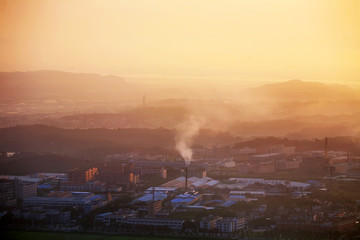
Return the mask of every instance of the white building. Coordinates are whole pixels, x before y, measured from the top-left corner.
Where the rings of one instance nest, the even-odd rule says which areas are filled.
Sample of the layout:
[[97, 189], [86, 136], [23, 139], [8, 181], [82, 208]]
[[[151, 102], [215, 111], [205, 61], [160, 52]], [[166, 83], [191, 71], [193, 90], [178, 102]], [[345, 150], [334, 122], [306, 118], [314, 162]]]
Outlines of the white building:
[[209, 230], [215, 229], [217, 227], [216, 222], [222, 219], [222, 217], [218, 216], [213, 216], [211, 215], [207, 217], [203, 217], [200, 222], [200, 229]]
[[29, 197], [25, 199], [23, 203], [24, 207], [55, 207], [60, 208], [70, 206], [76, 206], [83, 209], [86, 213], [98, 207], [101, 207], [107, 204], [108, 202], [104, 196], [100, 195], [96, 195], [89, 193], [74, 192], [63, 196], [60, 195], [47, 197]]
[[136, 225], [141, 225], [160, 226], [167, 226], [173, 230], [178, 230], [178, 231], [182, 230], [183, 226], [184, 220], [164, 219], [157, 219], [147, 218], [130, 218], [126, 220], [126, 223]]
[[19, 199], [23, 200], [29, 197], [32, 197], [37, 196], [37, 184], [35, 183], [21, 183], [17, 182], [16, 185], [16, 197]]
[[182, 230], [183, 226], [184, 220], [167, 219], [149, 218], [137, 218], [135, 217], [136, 213], [136, 211], [129, 210], [129, 211], [114, 213], [106, 213], [100, 214], [95, 217], [95, 221], [99, 222], [103, 222], [107, 227], [111, 224], [129, 224], [133, 225], [134, 228], [138, 228], [142, 225], [153, 226], [161, 227], [159, 226], [166, 226], [173, 230], [177, 230], [178, 231]]
[[256, 152], [256, 148], [253, 148], [246, 147], [242, 148], [234, 148], [230, 151], [234, 154], [245, 155], [251, 154], [255, 154]]
[[275, 166], [276, 170], [281, 170], [296, 169], [300, 167], [300, 165], [301, 161], [297, 160], [287, 161], [285, 160], [275, 161]]
[[295, 147], [286, 147], [283, 145], [279, 145], [277, 146], [268, 148], [268, 152], [271, 153], [290, 154], [294, 154], [295, 152]]
[[245, 225], [245, 221], [244, 218], [224, 218], [222, 219], [217, 221], [216, 225], [217, 229], [221, 232], [225, 232], [229, 233], [230, 232], [234, 232], [239, 231], [243, 229]]
[[224, 165], [225, 168], [230, 168], [235, 167], [236, 163], [235, 165], [235, 161], [227, 161], [229, 162], [225, 162]]

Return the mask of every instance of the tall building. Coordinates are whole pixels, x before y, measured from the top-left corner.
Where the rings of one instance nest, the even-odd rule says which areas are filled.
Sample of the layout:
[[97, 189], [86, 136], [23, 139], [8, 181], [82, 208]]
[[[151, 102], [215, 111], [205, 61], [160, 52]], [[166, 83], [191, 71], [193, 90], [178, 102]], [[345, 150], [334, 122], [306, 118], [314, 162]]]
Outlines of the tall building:
[[148, 179], [159, 178], [166, 179], [167, 177], [167, 171], [164, 167], [158, 166], [154, 166], [148, 167], [139, 165], [135, 165], [134, 170], [134, 174], [141, 176], [141, 179]]
[[89, 181], [94, 180], [96, 176], [98, 173], [98, 168], [93, 167], [93, 168], [86, 169], [86, 170], [78, 168], [72, 169], [68, 171], [68, 181], [71, 182], [81, 183], [85, 183]]
[[37, 196], [37, 184], [35, 183], [25, 183], [17, 182], [16, 185], [16, 197], [21, 201], [29, 197], [32, 197]]
[[188, 177], [193, 177], [204, 178], [206, 177], [206, 173], [207, 173], [205, 168], [197, 167], [192, 167], [191, 164], [188, 170]]
[[124, 189], [128, 189], [135, 185], [139, 180], [139, 176], [133, 173], [133, 163], [120, 163], [122, 164], [107, 165], [100, 167], [99, 168], [99, 172], [98, 179], [103, 182], [105, 182], [108, 184], [116, 184], [121, 185]]
[[4, 179], [0, 179], [0, 206], [3, 207], [16, 206], [16, 197], [15, 186], [15, 182], [10, 180]]
[[159, 200], [155, 201], [149, 201], [148, 204], [148, 216], [152, 217], [156, 217], [155, 216], [158, 212], [162, 210], [162, 200]]

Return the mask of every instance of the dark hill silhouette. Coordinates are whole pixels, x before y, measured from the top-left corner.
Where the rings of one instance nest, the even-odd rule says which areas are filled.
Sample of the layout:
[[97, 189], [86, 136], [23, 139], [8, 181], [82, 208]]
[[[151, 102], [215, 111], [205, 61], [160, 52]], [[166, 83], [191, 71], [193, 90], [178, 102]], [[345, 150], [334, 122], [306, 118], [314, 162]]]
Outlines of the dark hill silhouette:
[[[30, 126], [19, 126], [0, 129], [0, 152], [47, 152], [60, 153], [78, 156], [92, 155], [95, 153], [105, 153], [103, 154], [115, 153], [125, 149], [147, 149], [156, 148], [174, 150], [175, 144], [174, 139], [175, 131], [162, 128], [152, 129], [64, 129], [42, 125], [32, 125]], [[323, 144], [314, 144], [313, 140], [294, 140], [283, 138], [270, 137], [266, 138], [257, 138], [253, 140], [242, 140], [232, 136], [227, 132], [219, 132], [206, 129], [202, 129], [199, 135], [195, 140], [194, 144], [206, 145], [211, 144], [230, 144], [238, 142], [243, 142], [237, 146], [264, 147], [281, 144], [297, 146], [298, 143], [306, 143], [305, 146], [309, 146], [311, 150], [322, 148]], [[356, 147], [356, 142], [352, 143], [354, 138], [350, 137], [344, 137], [340, 138], [335, 137], [328, 140], [335, 138], [333, 147], [338, 146], [337, 150], [347, 150]], [[304, 146], [301, 150], [307, 150]], [[335, 141], [336, 139], [340, 139], [341, 141]]]
[[[64, 129], [42, 125], [31, 125], [29, 126], [19, 126], [0, 129], [0, 152], [46, 152], [59, 153], [76, 156], [83, 156], [106, 155], [110, 153], [115, 153], [123, 151], [125, 149], [148, 149], [155, 148], [171, 150], [175, 150], [175, 144], [174, 139], [176, 131], [163, 128], [153, 129], [143, 129], [139, 128], [123, 129], [106, 129], [102, 128], [94, 129]], [[211, 130], [202, 130], [199, 138], [199, 142], [208, 144], [229, 143], [234, 142], [236, 139], [227, 133], [221, 132], [215, 132]]]

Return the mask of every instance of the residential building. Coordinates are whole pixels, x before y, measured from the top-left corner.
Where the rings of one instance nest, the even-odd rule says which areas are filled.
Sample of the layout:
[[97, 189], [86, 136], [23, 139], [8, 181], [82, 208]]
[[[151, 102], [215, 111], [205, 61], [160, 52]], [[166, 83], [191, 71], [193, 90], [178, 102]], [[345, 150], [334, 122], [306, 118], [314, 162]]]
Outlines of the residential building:
[[153, 217], [159, 212], [162, 210], [162, 200], [159, 200], [155, 201], [149, 201], [148, 204], [148, 216]]
[[197, 167], [192, 167], [191, 164], [188, 168], [188, 177], [191, 178], [189, 177], [205, 178], [207, 174], [206, 170], [205, 168]]
[[210, 216], [204, 217], [200, 220], [200, 229], [207, 230], [212, 230], [216, 228], [217, 226], [216, 222], [222, 219], [222, 217], [218, 216], [208, 215]]
[[216, 224], [218, 231], [227, 233], [239, 231], [243, 229], [245, 225], [245, 219], [243, 218], [223, 218], [219, 220], [218, 220]]
[[177, 230], [178, 231], [182, 230], [183, 226], [184, 220], [166, 219], [161, 219], [155, 218], [157, 219], [149, 218], [128, 218], [127, 220], [126, 218], [126, 223], [131, 224], [135, 225], [133, 226], [139, 225], [158, 226], [166, 226], [173, 230]]
[[276, 170], [285, 170], [294, 169], [298, 169], [300, 166], [301, 161], [297, 160], [289, 160], [291, 161], [285, 160], [280, 160], [275, 162], [275, 166]]
[[15, 181], [13, 181], [5, 179], [0, 179], [0, 207], [15, 207], [17, 202], [16, 200]]
[[139, 175], [142, 178], [140, 179], [144, 179], [159, 178], [166, 179], [167, 177], [167, 172], [166, 168], [162, 167], [156, 167], [158, 166], [151, 167], [139, 166], [135, 165], [134, 169], [134, 173], [135, 175]]
[[245, 155], [255, 154], [256, 152], [256, 148], [253, 148], [246, 147], [242, 148], [235, 148], [231, 149], [231, 152], [232, 154]]
[[93, 168], [86, 169], [86, 170], [78, 168], [72, 169], [68, 171], [68, 181], [70, 182], [85, 183], [89, 181], [94, 180], [96, 176], [98, 173], [98, 168], [93, 167]]
[[119, 185], [123, 187], [123, 189], [129, 189], [138, 183], [139, 179], [139, 175], [133, 173], [133, 168], [134, 164], [132, 163], [120, 163], [122, 164], [117, 164], [107, 165], [100, 167], [99, 168], [99, 172], [98, 179], [102, 182], [106, 182], [107, 184], [114, 185]]
[[32, 197], [37, 196], [37, 183], [28, 183], [16, 182], [16, 197], [21, 201], [29, 197]]
[[290, 154], [294, 154], [295, 152], [295, 147], [286, 147], [283, 145], [279, 145], [277, 146], [276, 146], [268, 148], [268, 152], [271, 153]]

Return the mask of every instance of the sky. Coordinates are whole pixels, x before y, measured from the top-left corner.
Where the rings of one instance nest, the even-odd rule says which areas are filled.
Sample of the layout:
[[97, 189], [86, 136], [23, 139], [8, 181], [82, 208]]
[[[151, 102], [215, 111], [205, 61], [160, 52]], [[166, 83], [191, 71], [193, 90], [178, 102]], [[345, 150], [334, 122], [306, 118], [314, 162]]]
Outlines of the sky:
[[45, 69], [118, 75], [132, 79], [147, 79], [177, 82], [188, 79], [197, 79], [204, 82], [215, 79], [227, 83], [261, 80], [266, 81], [274, 81], [294, 79], [351, 84], [360, 83], [360, 0], [354, 0], [113, 0], [0, 0], [0, 71], [28, 71]]

